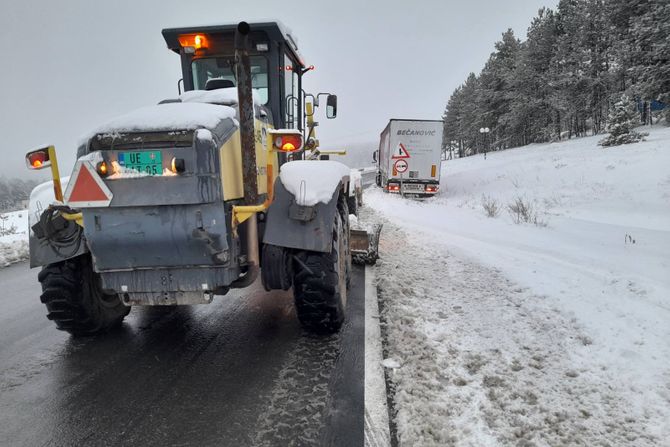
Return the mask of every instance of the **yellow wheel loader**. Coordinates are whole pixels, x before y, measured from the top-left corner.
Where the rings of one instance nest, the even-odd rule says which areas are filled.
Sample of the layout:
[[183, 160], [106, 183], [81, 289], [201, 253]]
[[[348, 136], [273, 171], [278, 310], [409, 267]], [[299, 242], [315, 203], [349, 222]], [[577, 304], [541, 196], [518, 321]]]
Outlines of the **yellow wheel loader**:
[[[339, 162], [305, 159], [319, 146], [313, 137], [313, 108], [309, 107], [310, 130], [306, 130], [306, 97], [302, 89], [302, 77], [312, 69], [304, 63], [293, 37], [280, 23], [242, 23], [231, 25], [164, 29], [163, 34], [168, 47], [180, 56], [182, 71], [178, 97], [123, 115], [93, 130], [79, 145], [74, 169], [67, 182], [60, 180], [54, 147], [43, 148], [27, 153], [26, 160], [30, 169], [52, 168], [53, 186], [41, 185], [32, 192], [30, 207], [30, 266], [43, 268], [39, 275], [43, 291], [41, 298], [57, 327], [76, 335], [94, 334], [118, 326], [133, 305], [181, 305], [210, 303], [215, 295], [225, 295], [230, 289], [248, 287], [260, 277], [266, 290], [293, 288], [298, 317], [305, 329], [321, 334], [338, 331], [344, 320], [351, 260], [348, 199], [351, 195], [348, 168]], [[327, 116], [334, 119], [337, 112], [337, 97], [326, 94]]]

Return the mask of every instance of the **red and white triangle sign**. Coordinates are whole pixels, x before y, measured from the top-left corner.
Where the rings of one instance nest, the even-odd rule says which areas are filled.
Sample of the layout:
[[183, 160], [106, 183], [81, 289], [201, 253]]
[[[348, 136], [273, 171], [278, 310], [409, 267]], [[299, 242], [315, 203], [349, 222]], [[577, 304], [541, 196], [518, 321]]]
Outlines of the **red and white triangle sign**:
[[76, 164], [67, 187], [64, 197], [65, 203], [72, 208], [108, 207], [113, 197], [113, 194], [94, 169], [90, 162], [86, 161], [78, 161]]
[[392, 157], [392, 159], [405, 159], [410, 158], [410, 157], [409, 153], [405, 147], [402, 143], [399, 143], [397, 148]]

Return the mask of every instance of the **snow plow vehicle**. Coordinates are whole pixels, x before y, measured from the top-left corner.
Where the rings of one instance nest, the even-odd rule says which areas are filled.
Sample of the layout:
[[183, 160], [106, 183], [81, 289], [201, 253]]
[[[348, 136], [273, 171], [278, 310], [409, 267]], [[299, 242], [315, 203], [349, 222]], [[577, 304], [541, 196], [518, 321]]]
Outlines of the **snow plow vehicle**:
[[[72, 175], [66, 185], [60, 180], [54, 146], [31, 151], [25, 158], [31, 169], [52, 168], [53, 188], [41, 186], [32, 191], [30, 207], [30, 267], [43, 267], [38, 277], [43, 291], [41, 298], [57, 328], [75, 335], [96, 334], [120, 324], [133, 305], [185, 305], [210, 303], [215, 295], [224, 295], [231, 289], [248, 287], [260, 276], [265, 290], [293, 290], [298, 318], [305, 329], [317, 333], [338, 332], [344, 320], [351, 263], [349, 224], [349, 168], [335, 161], [307, 160], [305, 154], [318, 148], [312, 115], [320, 97], [302, 94], [302, 78], [312, 67], [306, 66], [289, 31], [276, 22], [232, 25], [163, 29], [167, 47], [181, 56], [183, 94], [109, 121], [81, 141]], [[327, 94], [326, 117], [336, 117], [337, 97]]]

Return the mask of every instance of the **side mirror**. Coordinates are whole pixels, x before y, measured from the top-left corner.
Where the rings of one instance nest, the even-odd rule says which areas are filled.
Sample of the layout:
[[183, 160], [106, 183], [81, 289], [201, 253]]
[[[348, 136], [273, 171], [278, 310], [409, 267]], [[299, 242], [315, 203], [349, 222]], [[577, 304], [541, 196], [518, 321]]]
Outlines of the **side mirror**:
[[53, 150], [53, 146], [49, 146], [32, 151], [27, 153], [25, 158], [27, 167], [32, 170], [39, 170], [51, 166], [51, 154]]
[[327, 97], [326, 114], [326, 118], [331, 119], [336, 118], [337, 114], [337, 96], [335, 95], [329, 94]]
[[379, 151], [374, 151], [373, 154], [373, 162], [377, 162], [378, 152]]

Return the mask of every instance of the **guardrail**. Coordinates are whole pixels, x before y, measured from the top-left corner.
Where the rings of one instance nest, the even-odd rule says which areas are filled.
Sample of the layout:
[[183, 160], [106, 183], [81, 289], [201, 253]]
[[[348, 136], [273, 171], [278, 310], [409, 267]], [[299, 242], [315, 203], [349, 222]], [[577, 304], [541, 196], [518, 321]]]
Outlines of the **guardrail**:
[[363, 188], [366, 188], [374, 184], [377, 172], [376, 168], [364, 168], [360, 170], [361, 172], [361, 180]]

